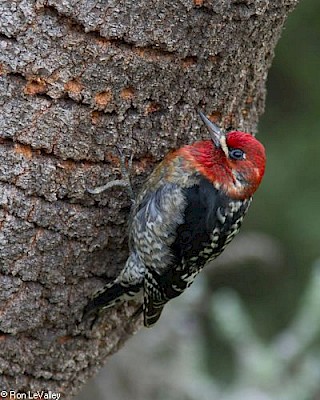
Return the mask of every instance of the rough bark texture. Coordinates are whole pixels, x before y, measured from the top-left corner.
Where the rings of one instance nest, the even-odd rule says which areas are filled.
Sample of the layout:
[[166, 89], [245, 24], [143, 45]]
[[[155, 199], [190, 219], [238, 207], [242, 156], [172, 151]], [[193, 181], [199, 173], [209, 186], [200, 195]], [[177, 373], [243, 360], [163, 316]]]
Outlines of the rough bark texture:
[[125, 191], [113, 189], [98, 196], [92, 196], [85, 190], [120, 176], [119, 159], [113, 145], [118, 144], [128, 156], [134, 152], [133, 175], [134, 187], [138, 186], [149, 171], [169, 150], [207, 135], [196, 114], [199, 107], [224, 127], [235, 126], [254, 132], [264, 105], [266, 76], [273, 56], [273, 51], [288, 13], [298, 0], [214, 0], [140, 0], [34, 0], [0, 1], [0, 205], [0, 331], [0, 389], [22, 391], [51, 390], [60, 392], [65, 399], [77, 391], [108, 355], [115, 351], [139, 325], [129, 321], [134, 307], [126, 305], [112, 310], [90, 331], [85, 324], [76, 324], [91, 292], [104, 283], [102, 278], [115, 276], [127, 257], [126, 223], [131, 203]]

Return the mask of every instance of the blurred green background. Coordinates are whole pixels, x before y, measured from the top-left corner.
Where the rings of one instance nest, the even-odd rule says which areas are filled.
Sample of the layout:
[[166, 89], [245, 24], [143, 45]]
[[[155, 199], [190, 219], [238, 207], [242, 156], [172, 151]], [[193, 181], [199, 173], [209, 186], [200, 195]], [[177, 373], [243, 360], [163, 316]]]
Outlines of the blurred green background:
[[90, 398], [114, 400], [189, 400], [198, 399], [227, 400], [320, 400], [320, 178], [320, 78], [320, 0], [303, 0], [289, 17], [276, 51], [276, 55], [269, 75], [266, 111], [260, 122], [258, 138], [266, 145], [268, 160], [266, 175], [252, 205], [241, 232], [215, 266], [200, 277], [188, 293], [168, 305], [156, 329], [142, 331], [127, 343], [124, 349], [111, 359], [96, 380], [89, 384], [78, 400]]

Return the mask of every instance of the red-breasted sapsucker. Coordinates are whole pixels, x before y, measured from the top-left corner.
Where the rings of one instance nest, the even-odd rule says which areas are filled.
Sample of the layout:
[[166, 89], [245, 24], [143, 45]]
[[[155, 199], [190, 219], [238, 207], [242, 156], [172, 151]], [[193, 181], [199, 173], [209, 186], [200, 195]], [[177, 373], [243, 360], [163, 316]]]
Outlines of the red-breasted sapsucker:
[[263, 145], [250, 134], [239, 131], [224, 132], [201, 113], [200, 115], [211, 135], [211, 140], [200, 141], [190, 145], [186, 145], [166, 156], [150, 175], [134, 203], [129, 224], [129, 256], [123, 269], [117, 278], [98, 292], [85, 309], [86, 314], [110, 307], [117, 303], [139, 295], [143, 296], [144, 325], [150, 328], [159, 318], [164, 306], [169, 300], [178, 296], [191, 285], [195, 277], [206, 264], [217, 257], [238, 232], [243, 219], [251, 202], [252, 196], [259, 186], [265, 170], [265, 151]]

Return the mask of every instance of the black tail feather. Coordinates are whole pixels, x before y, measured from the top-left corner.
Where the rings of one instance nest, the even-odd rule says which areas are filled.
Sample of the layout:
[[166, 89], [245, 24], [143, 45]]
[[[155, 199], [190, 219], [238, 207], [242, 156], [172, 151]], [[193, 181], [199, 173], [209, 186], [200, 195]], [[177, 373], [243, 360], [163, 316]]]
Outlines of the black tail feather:
[[127, 286], [123, 286], [122, 284], [114, 282], [114, 284], [110, 285], [103, 291], [96, 294], [89, 302], [86, 306], [84, 310], [83, 317], [86, 318], [86, 317], [99, 312], [105, 309], [113, 306], [121, 301], [126, 300], [125, 295], [129, 296], [128, 297], [136, 295], [141, 289], [140, 285]]
[[109, 287], [102, 292], [98, 292], [98, 294], [93, 297], [86, 306], [84, 310], [84, 318], [95, 313], [107, 308], [111, 307], [121, 300], [121, 296], [125, 295], [125, 289], [120, 283], [116, 283]]
[[145, 296], [144, 301], [144, 310], [143, 308], [144, 314], [144, 326], [149, 328], [153, 326], [159, 319], [163, 310], [164, 306], [167, 303], [163, 302], [158, 303], [153, 301], [149, 296]]

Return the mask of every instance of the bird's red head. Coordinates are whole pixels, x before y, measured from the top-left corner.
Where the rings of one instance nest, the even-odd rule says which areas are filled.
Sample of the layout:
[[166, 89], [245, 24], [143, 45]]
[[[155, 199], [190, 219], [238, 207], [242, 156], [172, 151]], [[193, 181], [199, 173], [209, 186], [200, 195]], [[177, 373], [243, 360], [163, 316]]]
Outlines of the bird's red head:
[[218, 189], [223, 191], [230, 197], [234, 199], [243, 199], [251, 197], [257, 189], [264, 175], [266, 160], [264, 146], [254, 137], [250, 134], [239, 131], [234, 131], [225, 133], [200, 113], [201, 117], [205, 123], [211, 134], [213, 140], [196, 142], [193, 145], [181, 147], [180, 152], [189, 161], [191, 166], [208, 179]]

